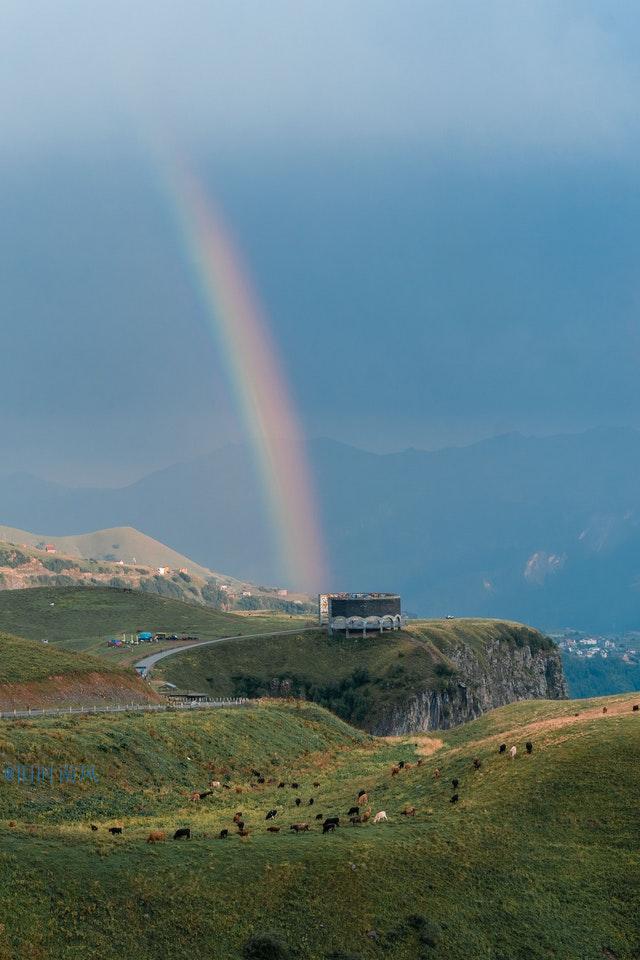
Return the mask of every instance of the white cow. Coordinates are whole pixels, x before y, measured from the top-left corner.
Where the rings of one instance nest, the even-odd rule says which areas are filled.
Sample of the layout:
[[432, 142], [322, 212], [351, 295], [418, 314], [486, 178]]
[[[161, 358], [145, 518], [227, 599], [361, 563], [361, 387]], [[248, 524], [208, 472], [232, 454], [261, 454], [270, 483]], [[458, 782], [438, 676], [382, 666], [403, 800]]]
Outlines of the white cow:
[[372, 821], [374, 825], [383, 821], [387, 821], [388, 819], [387, 815], [385, 811], [379, 811], [374, 817]]
[[517, 749], [515, 745], [509, 749], [510, 758], [513, 759], [515, 758], [517, 751]]

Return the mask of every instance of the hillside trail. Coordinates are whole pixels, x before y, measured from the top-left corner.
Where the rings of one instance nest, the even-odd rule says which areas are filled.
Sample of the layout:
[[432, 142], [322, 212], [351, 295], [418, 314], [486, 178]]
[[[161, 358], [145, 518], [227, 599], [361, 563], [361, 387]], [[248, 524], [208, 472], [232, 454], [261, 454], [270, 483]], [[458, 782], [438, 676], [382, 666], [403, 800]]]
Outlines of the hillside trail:
[[[614, 701], [606, 697], [606, 702], [574, 714], [537, 720], [506, 730], [499, 731], [471, 742], [476, 747], [499, 739], [504, 740], [519, 738], [544, 731], [555, 730], [563, 727], [595, 720], [605, 721], [613, 717], [631, 714], [633, 705], [639, 702], [640, 698], [637, 694], [626, 694]], [[443, 740], [435, 736], [424, 734], [383, 737], [388, 743], [415, 745], [417, 755], [427, 757], [432, 755], [445, 745]], [[470, 743], [462, 747], [453, 748], [452, 752], [469, 749]], [[603, 714], [603, 706], [607, 706], [607, 712]]]

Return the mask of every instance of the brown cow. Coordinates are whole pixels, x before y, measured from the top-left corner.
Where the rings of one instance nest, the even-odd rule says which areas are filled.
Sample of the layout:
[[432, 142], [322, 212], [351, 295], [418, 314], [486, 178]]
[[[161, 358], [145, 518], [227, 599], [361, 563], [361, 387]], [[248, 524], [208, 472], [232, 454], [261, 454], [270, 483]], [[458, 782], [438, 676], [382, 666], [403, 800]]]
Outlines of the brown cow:
[[441, 778], [441, 773], [439, 769], [437, 767], [434, 771], [434, 777], [436, 780]]
[[416, 810], [415, 806], [406, 805], [401, 812], [401, 813], [406, 816], [415, 816]]
[[277, 833], [282, 829], [278, 826], [270, 826], [266, 828], [268, 833], [269, 832], [273, 833]]
[[396, 766], [393, 766], [391, 770], [391, 776], [395, 776], [399, 774], [400, 772], [400, 767]]
[[356, 802], [357, 802], [358, 806], [364, 806], [368, 805], [368, 801], [369, 802], [367, 793], [363, 793], [363, 794], [359, 796]]
[[154, 830], [156, 831], [151, 831], [147, 839], [147, 843], [154, 843], [161, 842], [166, 840], [166, 835], [165, 831], [159, 830]]
[[238, 823], [243, 820], [243, 813], [241, 812], [236, 812], [233, 817], [233, 822], [237, 824]]
[[297, 823], [291, 825], [289, 828], [297, 833], [302, 832], [306, 832], [310, 830], [309, 823]]

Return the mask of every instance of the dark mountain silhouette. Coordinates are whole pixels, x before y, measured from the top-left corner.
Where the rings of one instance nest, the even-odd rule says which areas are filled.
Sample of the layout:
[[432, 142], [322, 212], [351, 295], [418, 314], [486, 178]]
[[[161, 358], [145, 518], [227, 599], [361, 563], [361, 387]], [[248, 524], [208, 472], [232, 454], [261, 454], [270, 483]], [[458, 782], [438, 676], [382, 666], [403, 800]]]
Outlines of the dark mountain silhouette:
[[[538, 438], [507, 434], [466, 447], [427, 452], [411, 449], [397, 454], [377, 455], [328, 440], [313, 441], [310, 450], [332, 568], [330, 588], [400, 590], [409, 611], [425, 615], [466, 614], [515, 618], [547, 627], [569, 624], [595, 630], [637, 627], [640, 596], [640, 431], [603, 428], [580, 434]], [[132, 525], [209, 567], [259, 582], [283, 582], [266, 514], [263, 492], [247, 447], [232, 445], [212, 454], [156, 472], [127, 487], [116, 489], [69, 489], [24, 475], [0, 477], [0, 519], [4, 524], [67, 534], [116, 525]]]

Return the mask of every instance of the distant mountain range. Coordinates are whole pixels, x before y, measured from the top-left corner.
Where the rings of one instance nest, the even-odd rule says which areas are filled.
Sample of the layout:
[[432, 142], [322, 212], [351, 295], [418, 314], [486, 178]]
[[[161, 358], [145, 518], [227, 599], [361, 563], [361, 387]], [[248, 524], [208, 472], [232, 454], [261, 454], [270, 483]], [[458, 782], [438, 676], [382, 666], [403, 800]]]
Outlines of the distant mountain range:
[[[580, 434], [538, 438], [509, 434], [461, 448], [376, 455], [328, 440], [316, 440], [309, 446], [333, 572], [326, 588], [396, 590], [402, 592], [407, 611], [423, 615], [471, 615], [522, 619], [545, 628], [570, 625], [592, 630], [631, 629], [640, 623], [640, 431], [604, 427]], [[124, 524], [139, 528], [213, 569], [223, 569], [252, 582], [284, 585], [265, 515], [263, 496], [248, 447], [230, 446], [212, 454], [156, 472], [127, 487], [116, 489], [71, 489], [26, 475], [0, 475], [1, 518], [6, 524], [66, 533]]]

